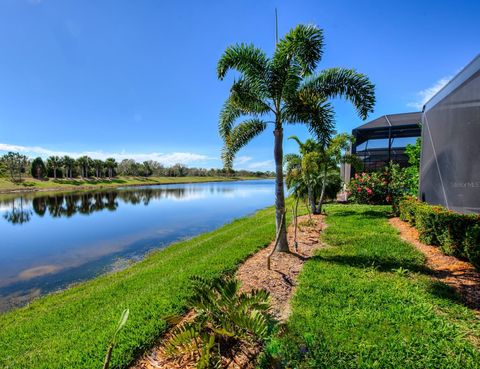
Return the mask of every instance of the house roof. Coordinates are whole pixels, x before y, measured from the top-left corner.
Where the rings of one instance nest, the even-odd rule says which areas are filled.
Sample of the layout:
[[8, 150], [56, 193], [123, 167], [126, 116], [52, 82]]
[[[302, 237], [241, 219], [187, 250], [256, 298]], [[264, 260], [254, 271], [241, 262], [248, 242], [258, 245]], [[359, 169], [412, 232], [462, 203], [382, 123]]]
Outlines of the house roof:
[[352, 133], [355, 137], [357, 146], [370, 139], [378, 139], [406, 137], [419, 137], [421, 134], [421, 129], [420, 125], [422, 118], [422, 112], [409, 112], [411, 113], [390, 114], [381, 116], [354, 129]]

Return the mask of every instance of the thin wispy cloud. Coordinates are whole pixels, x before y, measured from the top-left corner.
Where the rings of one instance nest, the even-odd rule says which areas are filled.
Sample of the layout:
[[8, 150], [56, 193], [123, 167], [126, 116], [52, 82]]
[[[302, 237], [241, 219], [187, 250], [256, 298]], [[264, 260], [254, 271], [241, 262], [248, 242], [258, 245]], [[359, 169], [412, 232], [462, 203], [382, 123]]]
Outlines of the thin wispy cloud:
[[0, 143], [0, 152], [6, 152], [11, 151], [16, 152], [20, 152], [29, 156], [38, 156], [45, 157], [57, 155], [58, 156], [63, 156], [67, 155], [76, 158], [86, 155], [93, 158], [105, 160], [107, 158], [112, 157], [120, 161], [124, 159], [132, 159], [139, 162], [150, 160], [157, 161], [165, 165], [172, 165], [178, 163], [190, 165], [207, 161], [217, 161], [219, 158], [213, 158], [206, 155], [196, 153], [186, 152], [158, 153], [159, 152], [145, 153], [136, 153], [123, 151], [119, 152], [87, 151], [76, 152], [52, 150], [37, 146], [25, 146]]
[[249, 156], [240, 156], [236, 158], [234, 163], [236, 164], [234, 165], [242, 165], [252, 160], [253, 158]]
[[248, 164], [247, 168], [253, 170], [272, 170], [273, 168], [274, 163], [273, 160], [267, 160], [263, 161], [255, 162]]
[[434, 84], [426, 89], [422, 90], [417, 93], [418, 101], [408, 103], [407, 106], [414, 108], [418, 110], [422, 110], [424, 105], [440, 90], [451, 80], [452, 76], [448, 76], [440, 79]]

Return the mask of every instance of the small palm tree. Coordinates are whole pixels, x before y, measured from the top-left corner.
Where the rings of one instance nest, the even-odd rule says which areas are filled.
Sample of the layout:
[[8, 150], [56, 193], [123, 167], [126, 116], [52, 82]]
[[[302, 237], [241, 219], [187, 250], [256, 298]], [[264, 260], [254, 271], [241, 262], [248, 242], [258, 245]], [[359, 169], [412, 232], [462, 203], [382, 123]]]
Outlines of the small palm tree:
[[[285, 124], [303, 123], [320, 138], [329, 136], [334, 128], [332, 105], [327, 100], [336, 97], [343, 97], [352, 102], [361, 118], [365, 119], [375, 104], [374, 86], [366, 76], [351, 69], [334, 68], [315, 73], [316, 67], [323, 54], [323, 31], [315, 26], [309, 25], [298, 25], [289, 32], [277, 43], [273, 56], [269, 59], [264, 51], [252, 45], [238, 44], [227, 48], [217, 64], [217, 75], [220, 80], [224, 79], [228, 71], [234, 69], [241, 74], [234, 82], [220, 114], [219, 132], [224, 142], [222, 157], [226, 169], [231, 169], [236, 153], [256, 136], [266, 130], [268, 124], [272, 124], [274, 136], [274, 156], [276, 172], [276, 224], [279, 237], [276, 251], [288, 251], [284, 213], [285, 209], [283, 169], [283, 131]], [[242, 117], [247, 118], [236, 125], [237, 120]]]
[[303, 195], [307, 197], [309, 205], [313, 214], [317, 214], [316, 207], [316, 194], [318, 185], [319, 173], [320, 151], [321, 147], [319, 143], [311, 138], [302, 143], [297, 136], [291, 136], [289, 139], [295, 140], [299, 146], [300, 154], [287, 154], [284, 159], [286, 164], [286, 180], [287, 188], [292, 190], [294, 197], [298, 198]]

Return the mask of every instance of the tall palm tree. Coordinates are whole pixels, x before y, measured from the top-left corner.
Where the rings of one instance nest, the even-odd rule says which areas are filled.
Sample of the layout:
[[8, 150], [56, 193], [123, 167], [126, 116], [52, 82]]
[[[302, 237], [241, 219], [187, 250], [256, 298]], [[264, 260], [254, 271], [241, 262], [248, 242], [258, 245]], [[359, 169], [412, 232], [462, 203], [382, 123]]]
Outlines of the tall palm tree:
[[49, 156], [51, 157], [47, 158], [47, 165], [52, 169], [54, 177], [54, 179], [57, 179], [57, 170], [62, 164], [62, 159], [58, 156]]
[[81, 156], [83, 157], [79, 157], [76, 161], [77, 165], [80, 167], [81, 171], [81, 177], [84, 178], [88, 177], [89, 173], [89, 169], [91, 165], [92, 161], [92, 160], [90, 157], [86, 156]]
[[113, 158], [107, 158], [105, 162], [105, 166], [106, 166], [108, 170], [108, 175], [110, 180], [111, 179], [113, 175], [113, 172], [116, 168], [117, 167], [117, 163], [115, 159]]
[[73, 168], [75, 164], [75, 159], [71, 157], [67, 156], [64, 156], [62, 159], [62, 164], [64, 168], [65, 172], [65, 177], [72, 178], [73, 176]]
[[103, 161], [99, 159], [94, 159], [92, 162], [95, 169], [95, 173], [97, 178], [98, 178], [101, 176], [104, 165], [105, 165]]
[[[288, 251], [285, 222], [285, 205], [283, 179], [283, 134], [284, 124], [305, 123], [313, 133], [320, 137], [333, 130], [333, 109], [328, 100], [335, 97], [343, 97], [352, 102], [361, 118], [365, 119], [375, 104], [374, 86], [366, 76], [351, 69], [334, 68], [315, 73], [316, 67], [323, 54], [323, 31], [312, 25], [298, 25], [290, 31], [276, 45], [273, 56], [269, 58], [264, 51], [252, 45], [238, 44], [228, 47], [220, 58], [217, 67], [217, 75], [220, 80], [224, 79], [228, 71], [235, 70], [241, 75], [233, 82], [229, 96], [220, 112], [219, 132], [224, 141], [222, 156], [226, 169], [231, 169], [235, 154], [250, 141], [265, 130], [270, 123], [273, 127], [274, 141], [274, 156], [276, 172], [276, 223], [278, 238], [276, 251]], [[235, 124], [240, 117], [246, 118], [242, 122]]]

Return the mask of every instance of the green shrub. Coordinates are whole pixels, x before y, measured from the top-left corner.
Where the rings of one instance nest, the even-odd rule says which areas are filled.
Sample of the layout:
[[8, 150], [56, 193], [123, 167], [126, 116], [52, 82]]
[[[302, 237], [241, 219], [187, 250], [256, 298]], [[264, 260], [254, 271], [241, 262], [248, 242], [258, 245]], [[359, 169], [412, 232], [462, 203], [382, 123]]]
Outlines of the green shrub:
[[439, 241], [438, 236], [441, 230], [438, 226], [438, 213], [442, 210], [436, 206], [430, 206], [419, 202], [414, 211], [415, 217], [415, 225], [419, 233], [419, 239], [423, 242], [432, 245], [439, 245]]
[[476, 224], [471, 227], [467, 229], [464, 242], [464, 251], [469, 260], [476, 268], [480, 270], [480, 224]]
[[408, 196], [403, 198], [399, 201], [398, 208], [398, 214], [401, 220], [405, 221], [411, 224], [411, 225], [415, 225], [415, 211], [417, 204], [418, 206], [418, 201], [416, 198]]
[[412, 197], [403, 198], [399, 203], [399, 214], [401, 219], [408, 222], [416, 227], [419, 232], [419, 240], [427, 244], [439, 246], [442, 251], [446, 254], [462, 258], [467, 258], [476, 266], [480, 266], [480, 216], [469, 214], [462, 214], [451, 211], [441, 206], [433, 206], [422, 202]]

